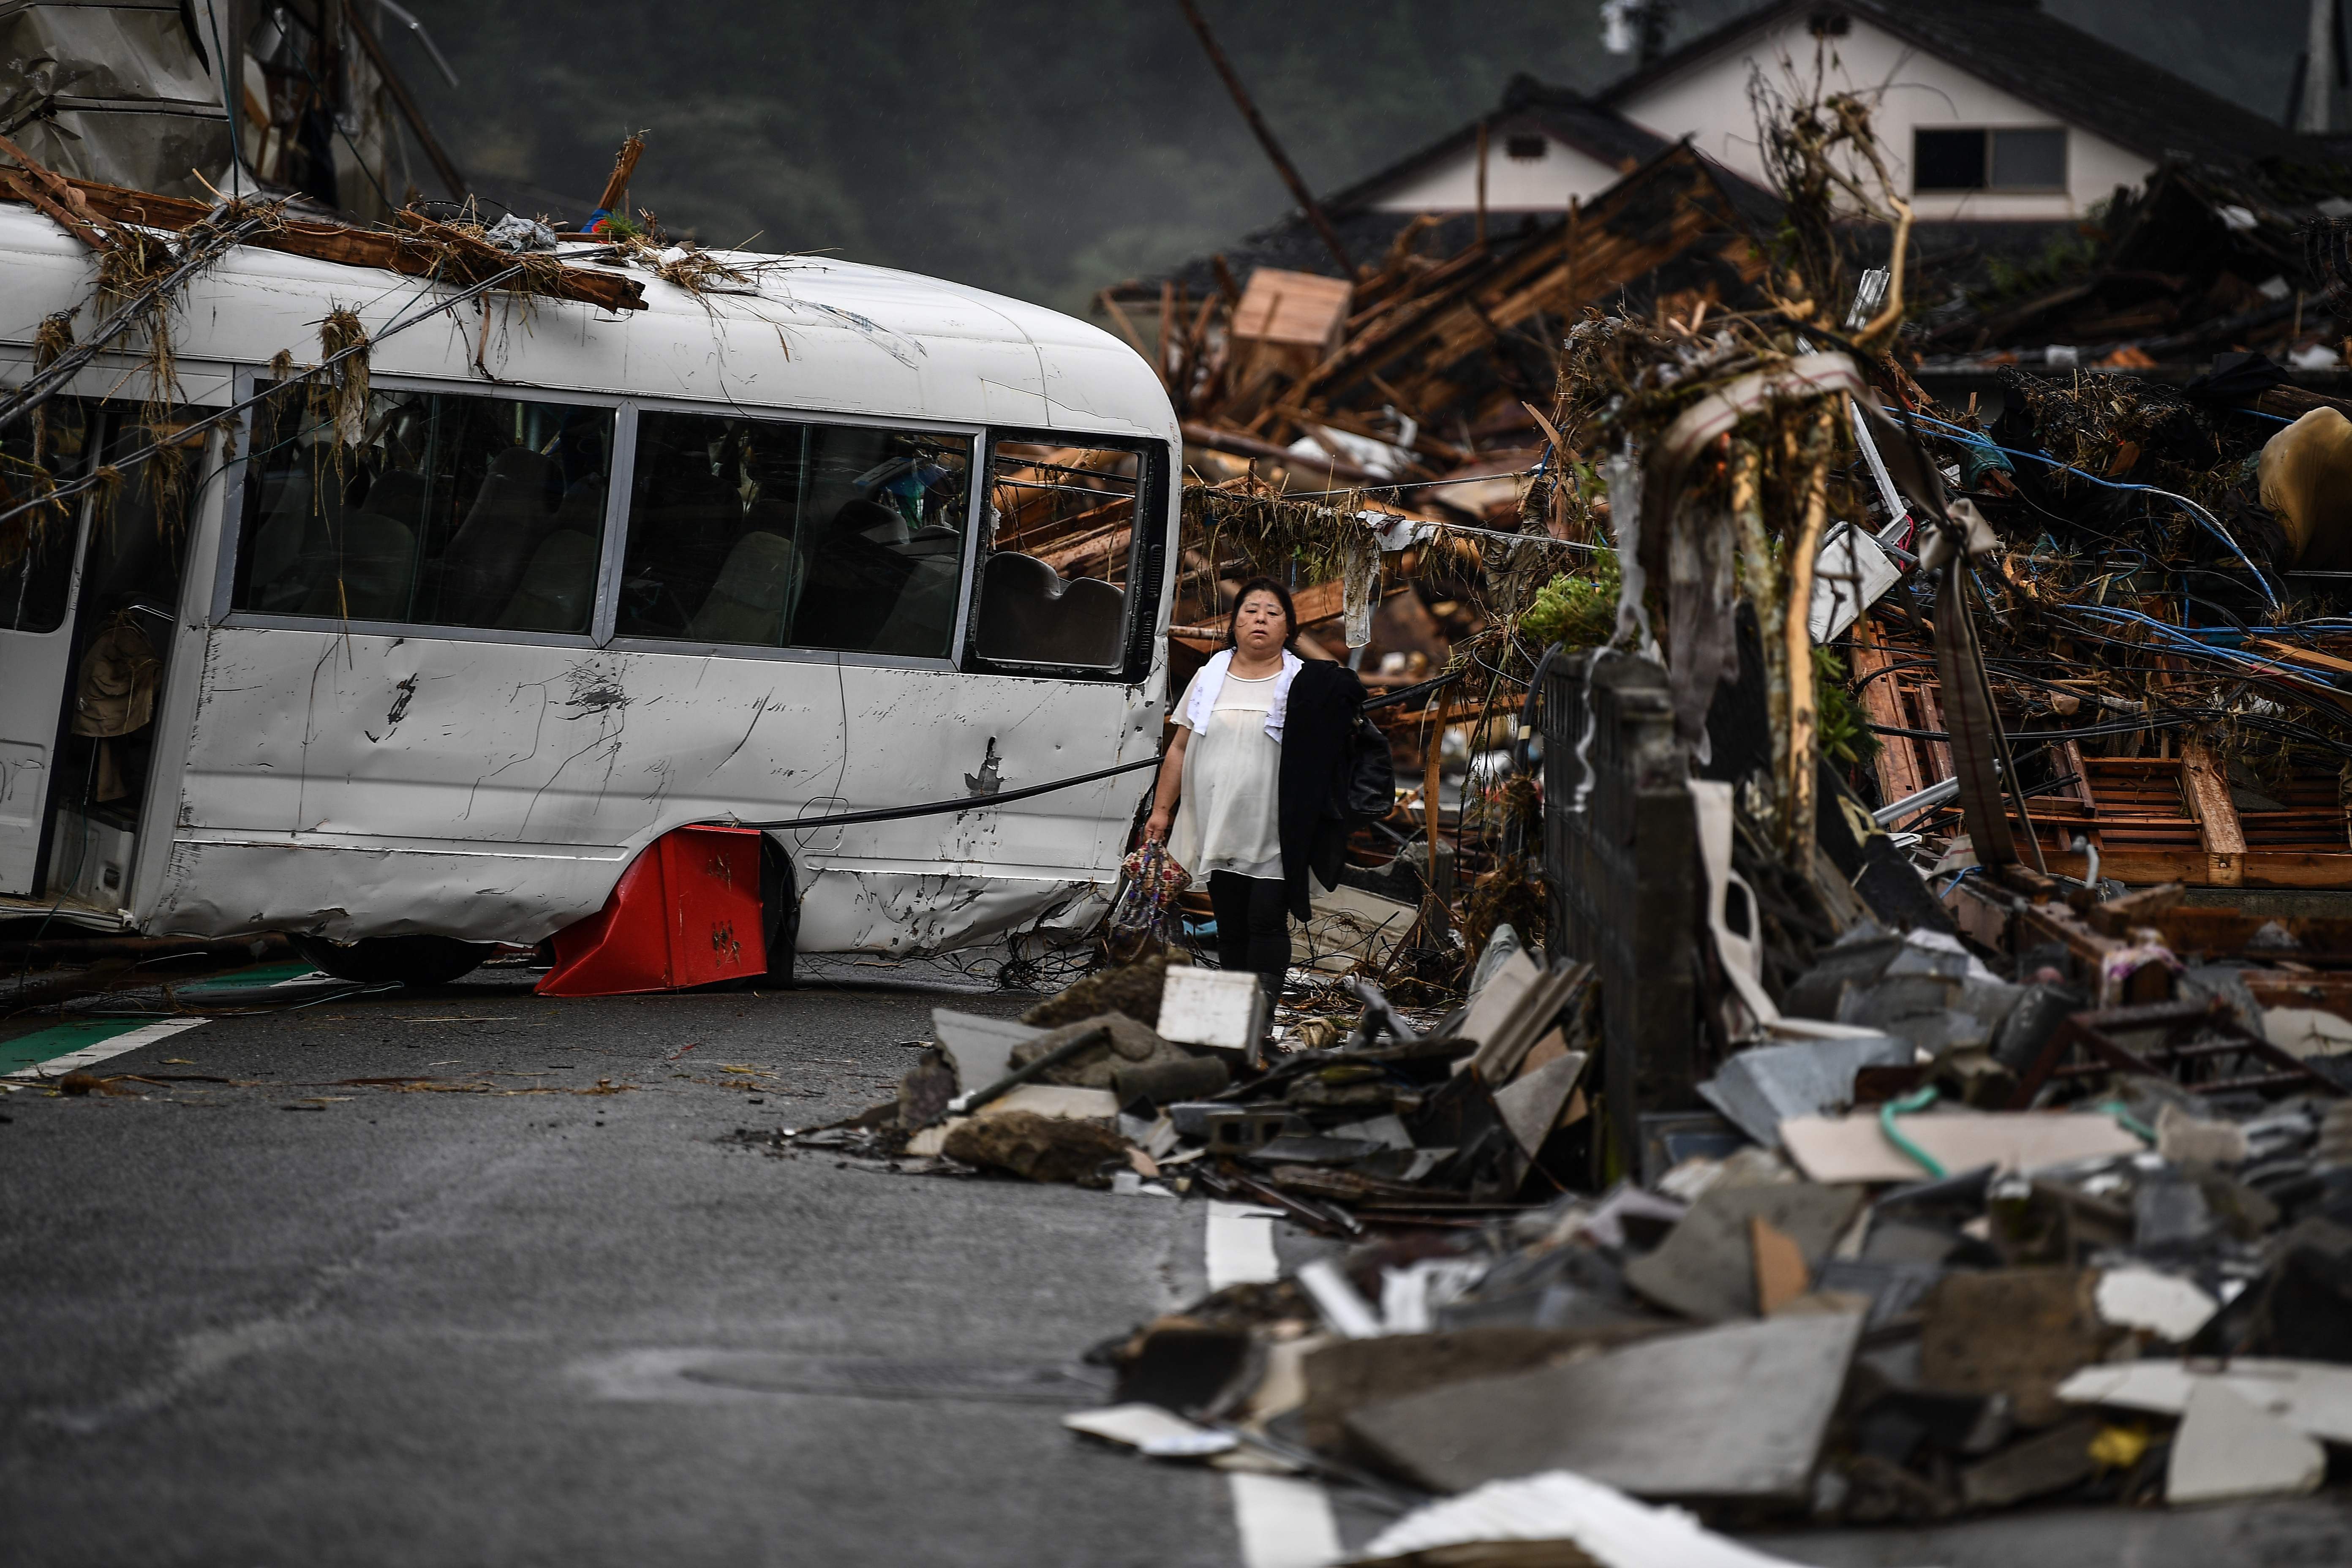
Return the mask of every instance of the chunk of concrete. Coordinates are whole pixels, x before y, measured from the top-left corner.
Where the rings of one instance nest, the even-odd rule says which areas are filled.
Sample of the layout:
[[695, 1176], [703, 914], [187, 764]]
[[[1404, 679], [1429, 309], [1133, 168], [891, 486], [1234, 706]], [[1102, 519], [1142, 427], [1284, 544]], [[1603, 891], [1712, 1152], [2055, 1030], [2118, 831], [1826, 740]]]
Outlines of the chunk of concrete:
[[2191, 1391], [2170, 1451], [2167, 1472], [2167, 1501], [2173, 1504], [2205, 1503], [2249, 1497], [2304, 1494], [2316, 1489], [2325, 1475], [2327, 1457], [2320, 1444], [2250, 1402], [2225, 1383], [2206, 1380]]
[[1002, 1169], [1036, 1182], [1108, 1185], [1099, 1173], [1106, 1162], [1124, 1161], [1128, 1143], [1119, 1133], [1098, 1121], [1055, 1118], [1015, 1110], [993, 1116], [979, 1116], [949, 1124], [941, 1147], [943, 1154], [966, 1163]]
[[1794, 1182], [1736, 1188], [1714, 1187], [1704, 1194], [1658, 1247], [1625, 1266], [1625, 1279], [1639, 1292], [1668, 1309], [1703, 1322], [1755, 1316], [1759, 1309], [1750, 1223], [1759, 1218], [1793, 1241], [1808, 1271], [1824, 1260], [1863, 1203], [1861, 1192]]
[[1268, 1002], [1255, 973], [1176, 965], [1166, 972], [1157, 1030], [1164, 1039], [1237, 1056], [1245, 1055], [1258, 1043], [1266, 1027]]
[[1347, 1421], [1349, 1433], [1385, 1466], [1431, 1489], [1453, 1493], [1495, 1480], [1559, 1468], [1648, 1498], [1803, 1499], [1862, 1328], [1859, 1315], [1802, 1315], [1663, 1336], [1556, 1366], [1454, 1384], [1359, 1410]]
[[1093, 1029], [1106, 1030], [1106, 1040], [1042, 1071], [1034, 1081], [1067, 1086], [1110, 1089], [1120, 1069], [1181, 1065], [1202, 1059], [1194, 1053], [1167, 1040], [1150, 1027], [1121, 1013], [1111, 1012], [1061, 1026], [1014, 1046], [1007, 1058], [1011, 1068], [1024, 1068]]
[[932, 1012], [933, 1035], [956, 1068], [963, 1090], [973, 1091], [999, 1081], [1010, 1069], [1011, 1054], [1017, 1046], [1043, 1036], [1045, 1030], [1014, 1021], [937, 1007]]
[[1929, 1389], [1950, 1393], [2008, 1395], [2019, 1423], [2029, 1427], [2052, 1425], [2063, 1415], [2059, 1388], [2070, 1374], [2099, 1359], [2119, 1333], [2100, 1320], [2094, 1300], [2096, 1275], [2094, 1271], [2052, 1268], [1947, 1274], [1927, 1292], [1921, 1340], [1921, 1381]]
[[1064, 1120], [1085, 1121], [1111, 1125], [1118, 1116], [1118, 1103], [1109, 1090], [1031, 1083], [1024, 1084], [981, 1106], [972, 1115], [952, 1117], [917, 1132], [908, 1142], [906, 1152], [912, 1157], [937, 1156], [944, 1152], [944, 1142], [950, 1132], [972, 1121], [1018, 1113]]
[[2105, 1270], [2099, 1278], [2095, 1300], [2102, 1320], [2115, 1326], [2146, 1331], [2170, 1343], [2183, 1343], [2191, 1338], [2219, 1309], [2219, 1302], [2193, 1281], [2142, 1267], [2131, 1266]]

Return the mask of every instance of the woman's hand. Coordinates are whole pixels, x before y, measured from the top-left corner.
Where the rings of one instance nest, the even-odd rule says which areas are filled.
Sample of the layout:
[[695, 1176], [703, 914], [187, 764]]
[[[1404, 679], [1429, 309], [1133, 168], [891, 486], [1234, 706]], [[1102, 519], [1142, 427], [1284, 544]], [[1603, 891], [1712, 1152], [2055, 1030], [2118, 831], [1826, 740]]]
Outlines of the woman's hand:
[[1163, 760], [1156, 782], [1153, 808], [1146, 823], [1143, 837], [1146, 844], [1165, 844], [1181, 795], [1182, 769], [1191, 731], [1179, 723]]

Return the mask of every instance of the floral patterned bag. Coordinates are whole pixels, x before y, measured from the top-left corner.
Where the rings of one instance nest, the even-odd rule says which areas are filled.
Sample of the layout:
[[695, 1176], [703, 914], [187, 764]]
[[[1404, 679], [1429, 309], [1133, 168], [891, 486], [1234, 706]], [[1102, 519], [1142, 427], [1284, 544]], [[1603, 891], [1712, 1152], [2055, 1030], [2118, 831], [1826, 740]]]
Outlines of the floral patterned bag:
[[1164, 842], [1147, 842], [1127, 855], [1121, 868], [1121, 886], [1109, 918], [1113, 930], [1130, 934], [1150, 933], [1172, 939], [1180, 931], [1176, 900], [1190, 885], [1192, 878], [1169, 853]]

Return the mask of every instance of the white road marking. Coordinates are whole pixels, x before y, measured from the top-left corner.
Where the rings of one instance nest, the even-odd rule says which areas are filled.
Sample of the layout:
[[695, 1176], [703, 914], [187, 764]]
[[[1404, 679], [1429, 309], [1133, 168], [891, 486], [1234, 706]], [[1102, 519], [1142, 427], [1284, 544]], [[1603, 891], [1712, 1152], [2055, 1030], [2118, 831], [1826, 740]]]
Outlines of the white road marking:
[[89, 1046], [5, 1075], [10, 1079], [30, 1079], [58, 1077], [162, 1040], [210, 1021], [200, 1017], [165, 1021], [139, 1026]]
[[[1342, 1552], [1328, 1497], [1320, 1483], [1298, 1478], [1237, 1472], [1229, 1475], [1244, 1568], [1324, 1568], [1339, 1560]], [[1212, 1291], [1240, 1283], [1270, 1283], [1281, 1278], [1272, 1228], [1280, 1212], [1213, 1200], [1209, 1207], [1205, 1241], [1206, 1273]]]

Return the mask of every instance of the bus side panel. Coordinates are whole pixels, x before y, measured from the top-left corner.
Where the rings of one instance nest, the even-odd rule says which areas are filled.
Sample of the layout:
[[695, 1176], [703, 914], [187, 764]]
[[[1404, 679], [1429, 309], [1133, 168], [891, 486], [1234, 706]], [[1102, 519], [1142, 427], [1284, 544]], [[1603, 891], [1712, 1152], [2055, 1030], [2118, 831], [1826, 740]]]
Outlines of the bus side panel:
[[[793, 817], [834, 789], [841, 766], [841, 695], [834, 662], [740, 660], [283, 629], [215, 628], [190, 731], [173, 864], [153, 915], [156, 930], [317, 929], [338, 936], [418, 931], [530, 942], [594, 910], [631, 854], [669, 827], [704, 819]], [[557, 868], [567, 860], [591, 868], [579, 877]]]
[[214, 633], [218, 648], [191, 734], [183, 826], [254, 831], [614, 847], [634, 842], [679, 804], [701, 814], [716, 804], [786, 815], [839, 770], [841, 725], [837, 679], [831, 662], [761, 662], [596, 651], [525, 644], [233, 628]]
[[[991, 776], [1007, 790], [1152, 754], [1158, 708], [1142, 689], [796, 660], [751, 660], [276, 629], [215, 628], [192, 726], [171, 861], [148, 929], [207, 934], [278, 928], [349, 938], [423, 931], [481, 941], [532, 942], [594, 911], [632, 856], [668, 828], [698, 820], [773, 820], [981, 794]], [[803, 869], [803, 950], [902, 952], [962, 945], [1038, 921], [1076, 920], [1100, 901], [1150, 775], [1149, 770], [995, 810], [780, 836]]]
[[[848, 761], [841, 791], [854, 810], [1012, 791], [1150, 757], [1157, 747], [1159, 719], [1139, 688], [1094, 682], [949, 675], [911, 669], [844, 665], [843, 677], [848, 718]], [[1053, 868], [1113, 879], [1134, 808], [1151, 786], [1149, 769], [990, 809], [882, 823], [854, 830], [835, 859], [982, 868]]]
[[921, 873], [833, 867], [817, 868], [803, 884], [798, 951], [808, 952], [870, 952], [898, 956], [948, 951], [1019, 936], [1076, 937], [1091, 930], [1109, 910], [1109, 885], [1093, 879], [997, 878], [948, 873]]

